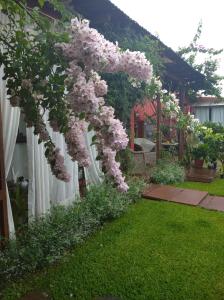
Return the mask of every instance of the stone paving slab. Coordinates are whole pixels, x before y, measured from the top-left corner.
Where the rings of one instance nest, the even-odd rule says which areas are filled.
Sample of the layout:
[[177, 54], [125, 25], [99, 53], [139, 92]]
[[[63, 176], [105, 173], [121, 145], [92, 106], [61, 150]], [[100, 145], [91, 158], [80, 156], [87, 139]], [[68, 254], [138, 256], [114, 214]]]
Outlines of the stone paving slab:
[[183, 189], [181, 192], [176, 195], [176, 197], [173, 197], [170, 201], [184, 204], [196, 206], [199, 205], [208, 194], [207, 192], [197, 191], [198, 190]]
[[208, 194], [209, 193], [200, 191], [188, 189], [178, 188], [172, 186], [164, 185], [157, 185], [157, 188], [155, 185], [151, 186], [150, 186], [143, 192], [142, 197], [149, 199], [160, 200], [164, 200], [178, 203], [191, 205], [196, 206], [208, 195]]
[[170, 186], [162, 185], [158, 185], [158, 187], [153, 186], [153, 188], [149, 187], [148, 191], [147, 189], [146, 189], [143, 194], [143, 197], [151, 199], [160, 200], [165, 200], [169, 201], [180, 193], [182, 189], [175, 188]]
[[206, 197], [200, 204], [200, 206], [207, 209], [220, 211], [224, 211], [224, 197], [214, 196], [210, 196], [210, 195]]

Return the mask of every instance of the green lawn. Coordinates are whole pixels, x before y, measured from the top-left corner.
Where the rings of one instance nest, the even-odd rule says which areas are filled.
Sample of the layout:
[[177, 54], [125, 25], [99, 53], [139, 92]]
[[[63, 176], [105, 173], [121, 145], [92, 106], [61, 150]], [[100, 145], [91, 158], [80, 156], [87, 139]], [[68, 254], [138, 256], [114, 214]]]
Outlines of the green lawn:
[[29, 276], [22, 281], [10, 286], [4, 292], [3, 299], [17, 299], [30, 290], [45, 291], [55, 300], [72, 299], [94, 299], [98, 296], [111, 295], [128, 300], [174, 299], [187, 300], [224, 299], [224, 213], [210, 211], [200, 208], [181, 205], [172, 203], [141, 200], [138, 204], [132, 205], [124, 216], [104, 226], [100, 231], [70, 253], [65, 258], [61, 263], [38, 274]]
[[208, 194], [220, 196], [224, 196], [224, 179], [215, 179], [214, 181], [210, 183], [192, 182], [187, 181], [183, 183], [175, 185], [178, 187], [182, 187], [185, 188], [194, 189], [204, 191], [206, 191], [210, 193]]

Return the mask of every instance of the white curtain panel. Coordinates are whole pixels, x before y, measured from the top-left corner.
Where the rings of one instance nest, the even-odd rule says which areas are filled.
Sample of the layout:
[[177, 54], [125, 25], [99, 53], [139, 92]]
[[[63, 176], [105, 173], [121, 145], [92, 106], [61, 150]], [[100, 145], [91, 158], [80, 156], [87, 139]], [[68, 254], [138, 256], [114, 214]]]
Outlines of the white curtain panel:
[[203, 123], [207, 121], [209, 121], [209, 107], [196, 107], [195, 110], [195, 117], [199, 119], [201, 123]]
[[30, 220], [33, 217], [37, 217], [42, 215], [48, 211], [50, 207], [50, 170], [44, 155], [44, 148], [43, 144], [38, 144], [38, 137], [33, 135], [33, 128], [27, 128], [27, 143], [28, 165], [28, 175], [29, 179], [28, 192], [28, 215]]
[[66, 183], [57, 179], [56, 177], [52, 175], [50, 176], [51, 180], [51, 195], [50, 193], [52, 205], [53, 204], [59, 204], [66, 205], [70, 204], [76, 200], [79, 196], [79, 192], [78, 169], [78, 164], [77, 162], [73, 162], [70, 157], [67, 153], [67, 147], [62, 134], [54, 132], [54, 134], [52, 131], [51, 135], [54, 142], [61, 150], [61, 152], [65, 159], [65, 165], [69, 174], [71, 175], [71, 179], [70, 182]]
[[[5, 164], [5, 174], [6, 178], [7, 178], [11, 164], [17, 135], [19, 123], [20, 115], [20, 109], [11, 107], [10, 103], [7, 97], [6, 83], [2, 79], [4, 72], [2, 66], [0, 69], [0, 91], [1, 111], [2, 115], [3, 137], [4, 154]], [[15, 230], [14, 226], [9, 195], [7, 190], [7, 209], [8, 213], [9, 231], [12, 236]]]
[[33, 128], [29, 128], [27, 131], [27, 143], [29, 174], [28, 201], [29, 218], [41, 216], [46, 213], [52, 205], [58, 204], [67, 205], [73, 202], [79, 196], [78, 171], [78, 165], [72, 161], [66, 152], [66, 147], [63, 136], [58, 133], [54, 133], [49, 129], [52, 139], [56, 145], [61, 149], [61, 153], [65, 158], [65, 164], [71, 176], [70, 182], [66, 183], [57, 179], [56, 177], [52, 175], [51, 170], [44, 155], [45, 149], [43, 144], [38, 144], [38, 137], [33, 135]]
[[[44, 214], [49, 210], [51, 206], [56, 204], [67, 205], [77, 200], [79, 196], [78, 165], [78, 163], [72, 161], [66, 150], [66, 144], [62, 135], [52, 131], [52, 128], [48, 128], [53, 141], [61, 150], [61, 154], [65, 157], [65, 164], [68, 171], [71, 176], [70, 182], [66, 183], [57, 179], [56, 177], [52, 175], [51, 171], [44, 154], [45, 149], [43, 145], [38, 143], [38, 137], [33, 135], [33, 128], [28, 128], [27, 133], [28, 169], [29, 177], [28, 200], [28, 210], [30, 219]], [[86, 145], [90, 156], [91, 164], [88, 168], [84, 168], [87, 187], [93, 184], [98, 184], [102, 182], [103, 176], [100, 166], [100, 162], [96, 161], [97, 153], [96, 147], [93, 144], [91, 147], [93, 132], [87, 132], [85, 136]]]
[[220, 123], [224, 124], [224, 107], [222, 106], [218, 106], [216, 107], [212, 107], [211, 114], [211, 121], [213, 122]]
[[95, 145], [91, 145], [92, 141], [92, 137], [94, 136], [94, 131], [90, 131], [85, 133], [85, 138], [86, 146], [88, 150], [90, 156], [91, 164], [88, 168], [84, 168], [85, 177], [87, 186], [87, 189], [90, 185], [94, 184], [98, 184], [102, 182], [103, 178], [103, 173], [101, 169], [100, 161], [98, 160], [96, 160], [96, 158], [98, 154]]

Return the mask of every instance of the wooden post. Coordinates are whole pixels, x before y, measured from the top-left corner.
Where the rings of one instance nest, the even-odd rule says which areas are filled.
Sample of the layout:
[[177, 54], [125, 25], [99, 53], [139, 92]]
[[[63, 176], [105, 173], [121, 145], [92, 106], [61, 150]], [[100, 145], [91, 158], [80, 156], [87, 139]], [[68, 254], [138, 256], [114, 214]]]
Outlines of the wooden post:
[[160, 128], [161, 124], [161, 102], [159, 97], [158, 96], [156, 101], [157, 103], [157, 133], [156, 137], [157, 135], [156, 144], [156, 160], [159, 160], [161, 157], [161, 132]]
[[135, 129], [135, 115], [134, 106], [131, 111], [130, 122], [130, 147], [134, 152], [134, 145]]
[[[184, 132], [181, 128], [179, 131], [179, 150], [178, 157], [179, 155], [179, 160], [182, 160], [184, 155]], [[183, 113], [184, 111], [184, 107], [185, 93], [185, 89], [183, 86], [180, 91], [180, 107], [182, 111]]]
[[3, 143], [3, 139], [2, 124], [1, 105], [0, 107], [0, 235], [5, 238], [9, 238], [9, 227], [8, 223], [7, 204], [6, 184], [5, 171], [4, 154]]

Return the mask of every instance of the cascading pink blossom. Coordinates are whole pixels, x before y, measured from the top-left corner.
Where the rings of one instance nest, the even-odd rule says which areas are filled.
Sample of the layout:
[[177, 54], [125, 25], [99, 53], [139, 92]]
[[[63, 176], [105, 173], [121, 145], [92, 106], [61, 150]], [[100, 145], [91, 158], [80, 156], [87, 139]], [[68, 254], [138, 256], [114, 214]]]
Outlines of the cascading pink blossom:
[[78, 161], [80, 165], [84, 167], [88, 167], [90, 165], [90, 161], [88, 153], [85, 145], [84, 134], [86, 130], [85, 122], [74, 117], [70, 119], [69, 124], [69, 129], [68, 131], [65, 135], [65, 139], [67, 146], [67, 150], [73, 161]]
[[67, 173], [64, 163], [64, 157], [60, 154], [60, 150], [59, 148], [55, 148], [55, 150], [51, 153], [53, 154], [49, 157], [49, 161], [52, 166], [51, 168], [52, 172], [56, 177], [58, 179], [67, 182], [69, 182], [71, 177], [70, 174]]
[[47, 148], [47, 152], [46, 157], [49, 164], [50, 164], [52, 173], [54, 174], [56, 178], [63, 181], [68, 182], [70, 181], [70, 175], [67, 173], [66, 168], [64, 164], [64, 157], [60, 154], [60, 150], [59, 148], [55, 148], [55, 146], [52, 142], [48, 131], [46, 125], [43, 120], [41, 116], [40, 117], [39, 115], [38, 120], [34, 126], [36, 134], [39, 134], [39, 139], [44, 142], [50, 142], [49, 146]]
[[128, 186], [125, 182], [125, 177], [122, 176], [122, 173], [120, 169], [120, 163], [115, 160], [116, 155], [116, 151], [114, 151], [110, 148], [106, 148], [106, 146], [103, 150], [103, 163], [107, 171], [107, 173], [108, 175], [113, 177], [115, 182], [117, 185], [119, 190], [123, 192], [127, 191], [128, 190]]
[[128, 137], [120, 121], [115, 119], [113, 107], [105, 106], [103, 96], [107, 95], [107, 83], [101, 79], [97, 72], [107, 72], [111, 73], [118, 72], [125, 72], [134, 79], [149, 82], [152, 76], [152, 66], [146, 58], [144, 54], [136, 51], [132, 52], [128, 50], [122, 52], [118, 45], [108, 41], [96, 30], [89, 27], [89, 21], [75, 18], [71, 22], [71, 42], [67, 43], [57, 44], [56, 47], [61, 50], [63, 54], [69, 61], [69, 66], [65, 83], [68, 88], [67, 100], [73, 112], [76, 117], [72, 117], [69, 123], [69, 130], [65, 135], [65, 139], [68, 146], [68, 152], [71, 156], [73, 160], [77, 160], [82, 166], [89, 166], [88, 154], [86, 150], [83, 136], [84, 128], [84, 122], [77, 119], [81, 112], [85, 112], [85, 120], [92, 125], [96, 133], [96, 140], [99, 153], [102, 154], [102, 161], [109, 176], [113, 177], [116, 184], [120, 191], [127, 191], [128, 187], [124, 180], [120, 169], [120, 165], [115, 159], [118, 150], [125, 149], [128, 143]]
[[143, 53], [136, 51], [133, 52], [128, 50], [122, 52], [118, 45], [108, 41], [104, 37], [104, 36], [94, 29], [89, 27], [89, 20], [79, 20], [76, 18], [71, 21], [72, 39], [70, 43], [57, 44], [56, 47], [60, 48], [69, 60], [84, 63], [86, 71], [90, 72], [91, 70], [111, 73], [118, 72], [125, 72], [136, 79], [146, 81], [150, 81], [152, 74], [152, 67], [151, 65]]

